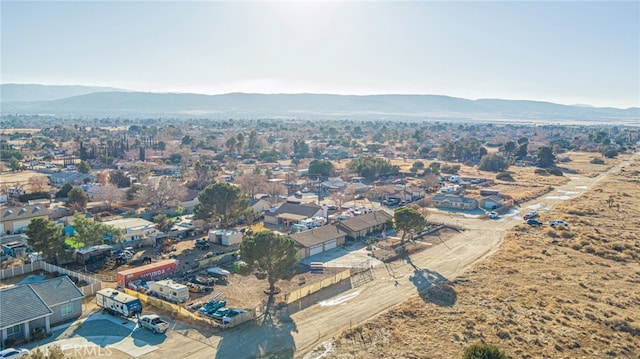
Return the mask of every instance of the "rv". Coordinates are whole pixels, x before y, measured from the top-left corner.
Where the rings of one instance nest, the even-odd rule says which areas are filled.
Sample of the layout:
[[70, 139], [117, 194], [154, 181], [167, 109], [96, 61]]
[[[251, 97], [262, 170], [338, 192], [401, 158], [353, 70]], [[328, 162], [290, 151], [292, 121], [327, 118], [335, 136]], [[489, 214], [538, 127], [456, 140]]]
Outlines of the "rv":
[[126, 318], [133, 317], [140, 314], [142, 311], [142, 304], [138, 298], [126, 294], [110, 288], [106, 288], [96, 292], [96, 303], [98, 307], [112, 315], [119, 315]]
[[159, 297], [171, 302], [178, 303], [186, 302], [189, 298], [189, 287], [185, 285], [177, 283], [172, 280], [162, 280], [148, 283], [149, 290], [158, 295]]

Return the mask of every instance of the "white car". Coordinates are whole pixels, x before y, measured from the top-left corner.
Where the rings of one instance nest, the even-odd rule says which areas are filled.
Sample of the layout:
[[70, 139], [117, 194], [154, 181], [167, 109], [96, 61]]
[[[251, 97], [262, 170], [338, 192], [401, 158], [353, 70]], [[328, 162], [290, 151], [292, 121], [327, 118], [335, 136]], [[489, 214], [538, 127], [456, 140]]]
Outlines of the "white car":
[[497, 212], [493, 211], [489, 213], [488, 217], [491, 219], [495, 219], [499, 217], [499, 213]]
[[568, 223], [562, 220], [556, 220], [554, 221], [550, 221], [549, 224], [552, 227], [559, 226], [563, 226], [568, 227], [569, 225]]
[[0, 352], [0, 358], [5, 359], [15, 359], [27, 357], [30, 353], [29, 350], [22, 348], [14, 349], [16, 348], [8, 348], [1, 351]]

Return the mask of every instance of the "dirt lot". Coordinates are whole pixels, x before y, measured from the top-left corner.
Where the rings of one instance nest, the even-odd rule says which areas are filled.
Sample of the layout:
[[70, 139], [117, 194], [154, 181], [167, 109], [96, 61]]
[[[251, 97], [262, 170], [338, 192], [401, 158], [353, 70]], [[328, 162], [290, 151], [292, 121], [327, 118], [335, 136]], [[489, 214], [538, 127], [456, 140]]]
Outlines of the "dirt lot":
[[[637, 156], [634, 163], [623, 163], [622, 168], [605, 177], [598, 177], [584, 194], [548, 207], [549, 211], [543, 212], [541, 220], [563, 219], [570, 223], [569, 228], [532, 228], [520, 223], [507, 233], [500, 248], [495, 254], [479, 263], [453, 281], [432, 286], [380, 316], [343, 333], [317, 349], [315, 357], [338, 358], [424, 357], [437, 358], [457, 358], [469, 343], [484, 341], [498, 345], [513, 357], [530, 358], [636, 358], [640, 357], [640, 315], [637, 309], [640, 304], [638, 285], [640, 281], [640, 222], [637, 218], [637, 209], [640, 204], [640, 163]], [[583, 176], [591, 177], [596, 169], [584, 167], [584, 162], [567, 163]], [[577, 184], [576, 190], [587, 189]], [[543, 196], [539, 201], [551, 201]]]

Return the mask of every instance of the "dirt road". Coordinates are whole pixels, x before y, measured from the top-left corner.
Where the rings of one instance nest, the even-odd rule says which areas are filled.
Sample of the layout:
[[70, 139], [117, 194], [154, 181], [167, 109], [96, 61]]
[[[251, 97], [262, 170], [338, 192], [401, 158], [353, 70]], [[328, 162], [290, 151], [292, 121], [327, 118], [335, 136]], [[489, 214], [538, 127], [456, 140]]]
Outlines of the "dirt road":
[[[552, 220], [544, 214], [557, 203], [578, 195], [607, 175], [603, 174], [595, 178], [571, 176], [568, 183], [533, 201], [525, 203], [516, 211], [497, 220], [471, 218], [463, 216], [435, 213], [430, 216], [430, 221], [449, 223], [464, 227], [466, 230], [461, 233], [448, 236], [446, 241], [410, 256], [411, 263], [401, 262], [373, 267], [375, 280], [342, 293], [328, 300], [321, 301], [304, 310], [292, 313], [285, 308], [272, 317], [266, 317], [262, 323], [248, 323], [237, 328], [205, 338], [209, 347], [198, 350], [187, 350], [180, 353], [183, 358], [210, 358], [214, 351], [217, 358], [302, 357], [313, 358], [317, 355], [307, 353], [343, 329], [362, 323], [375, 316], [384, 314], [385, 310], [400, 303], [436, 282], [461, 276], [469, 267], [497, 250], [506, 231], [522, 222], [522, 214], [534, 210], [539, 212], [543, 220]], [[166, 347], [141, 357], [146, 358], [159, 358], [171, 351], [175, 352], [176, 348]], [[609, 171], [618, 171], [623, 164]]]

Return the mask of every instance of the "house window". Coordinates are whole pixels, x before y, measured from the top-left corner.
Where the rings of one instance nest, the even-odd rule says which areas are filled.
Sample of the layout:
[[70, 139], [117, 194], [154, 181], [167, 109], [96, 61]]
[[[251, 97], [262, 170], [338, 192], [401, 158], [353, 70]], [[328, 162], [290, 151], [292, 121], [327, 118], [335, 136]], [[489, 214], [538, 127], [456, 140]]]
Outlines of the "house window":
[[15, 335], [20, 333], [21, 329], [21, 324], [17, 325], [7, 328], [7, 336], [10, 336]]
[[61, 306], [61, 314], [62, 316], [66, 316], [72, 313], [73, 311], [73, 303], [68, 303]]

